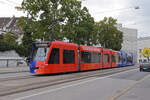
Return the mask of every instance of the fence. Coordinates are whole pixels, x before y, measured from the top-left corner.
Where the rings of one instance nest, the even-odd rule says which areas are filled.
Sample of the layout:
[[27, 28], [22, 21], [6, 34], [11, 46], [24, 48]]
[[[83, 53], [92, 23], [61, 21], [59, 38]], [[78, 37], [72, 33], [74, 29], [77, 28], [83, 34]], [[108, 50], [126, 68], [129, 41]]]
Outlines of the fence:
[[9, 66], [13, 67], [17, 66], [16, 67], [21, 65], [22, 66], [26, 66], [26, 63], [24, 59], [22, 58], [0, 58], [0, 67], [11, 67]]

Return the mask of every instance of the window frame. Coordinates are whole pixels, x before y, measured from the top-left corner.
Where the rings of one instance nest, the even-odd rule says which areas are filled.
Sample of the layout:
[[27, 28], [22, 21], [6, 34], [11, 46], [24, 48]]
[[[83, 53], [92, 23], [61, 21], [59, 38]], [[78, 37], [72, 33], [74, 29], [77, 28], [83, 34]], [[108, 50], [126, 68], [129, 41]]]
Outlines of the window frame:
[[[63, 49], [62, 55], [63, 54], [63, 61], [62, 62], [63, 64], [75, 64], [75, 50], [72, 49]], [[72, 53], [73, 54], [74, 53], [74, 55], [73, 55], [71, 58], [73, 57], [74, 59], [72, 59], [72, 62], [69, 62], [69, 59], [68, 62], [64, 62], [64, 53], [65, 51], [69, 51], [68, 55], [70, 53], [71, 54]], [[72, 50], [73, 52], [71, 52]], [[67, 52], [66, 52], [67, 55]], [[74, 56], [74, 57], [73, 56]], [[67, 58], [68, 58], [68, 57]], [[67, 61], [67, 60], [66, 61]]]
[[[48, 64], [60, 64], [60, 48], [52, 48], [51, 52], [49, 56]], [[56, 62], [51, 58], [53, 54], [53, 49], [57, 49], [58, 50], [57, 54], [58, 52], [58, 59], [57, 63], [53, 63]]]
[[[85, 64], [85, 63], [101, 63], [101, 53], [100, 52], [88, 52], [88, 51], [81, 51], [81, 54], [80, 55], [81, 55], [81, 63]], [[94, 61], [93, 56], [95, 56], [96, 53], [96, 55], [99, 59], [97, 61]], [[87, 54], [87, 57], [85, 57], [86, 54]], [[88, 58], [88, 59], [85, 59], [85, 58]], [[83, 57], [83, 55], [85, 56]], [[94, 54], [92, 55], [92, 54]], [[98, 56], [97, 55], [98, 55]], [[84, 59], [83, 58], [84, 58]]]

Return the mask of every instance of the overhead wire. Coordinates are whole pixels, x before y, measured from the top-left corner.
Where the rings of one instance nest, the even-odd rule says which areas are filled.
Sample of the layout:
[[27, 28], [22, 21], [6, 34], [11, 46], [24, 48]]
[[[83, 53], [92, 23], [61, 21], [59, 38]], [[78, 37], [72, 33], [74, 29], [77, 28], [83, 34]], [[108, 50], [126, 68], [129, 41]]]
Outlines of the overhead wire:
[[10, 0], [5, 0], [8, 2], [15, 5], [20, 5], [20, 4]]
[[1, 4], [5, 4], [5, 2], [4, 1], [0, 1]]
[[114, 12], [121, 11], [133, 8], [134, 7], [128, 7], [126, 8], [122, 8], [110, 10], [103, 11], [97, 12], [95, 12], [95, 14], [99, 14], [104, 13]]
[[3, 0], [5, 1], [0, 1], [0, 4], [4, 4], [10, 7], [10, 6], [13, 7], [11, 6], [21, 5], [21, 4], [8, 0]]
[[6, 6], [10, 7], [15, 5], [2, 1], [0, 1], [0, 4], [4, 5], [8, 5]]

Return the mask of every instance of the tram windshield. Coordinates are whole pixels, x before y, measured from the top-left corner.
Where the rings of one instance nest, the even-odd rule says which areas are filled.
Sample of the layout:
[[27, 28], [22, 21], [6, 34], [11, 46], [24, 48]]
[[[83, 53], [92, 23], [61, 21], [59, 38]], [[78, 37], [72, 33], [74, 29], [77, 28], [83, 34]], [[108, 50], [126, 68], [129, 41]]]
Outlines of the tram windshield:
[[132, 56], [128, 56], [127, 59], [127, 61], [132, 63]]
[[43, 45], [37, 44], [35, 44], [33, 48], [32, 56], [32, 60], [35, 61], [46, 61], [47, 56], [49, 51], [49, 47], [50, 46], [46, 45], [41, 44]]

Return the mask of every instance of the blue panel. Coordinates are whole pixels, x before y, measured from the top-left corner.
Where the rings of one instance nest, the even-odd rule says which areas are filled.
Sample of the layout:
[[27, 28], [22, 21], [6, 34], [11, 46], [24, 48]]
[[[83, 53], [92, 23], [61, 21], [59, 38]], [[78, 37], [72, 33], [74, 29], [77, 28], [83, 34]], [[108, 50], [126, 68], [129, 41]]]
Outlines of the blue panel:
[[[31, 60], [30, 63], [29, 67], [30, 65], [30, 73], [35, 73], [35, 69], [31, 68], [34, 67], [36, 67], [36, 61], [33, 61]], [[32, 51], [30, 56], [30, 60], [31, 58], [32, 60], [32, 56], [35, 48], [33, 47], [32, 46]]]
[[134, 53], [128, 53], [127, 56], [132, 58], [132, 63], [131, 61], [127, 61], [127, 65], [129, 66], [134, 65], [133, 54]]
[[[118, 61], [117, 67], [121, 67], [122, 65], [122, 60], [120, 58], [120, 61]], [[119, 55], [121, 58], [121, 52], [118, 51], [117, 53], [119, 58]]]
[[127, 62], [127, 53], [126, 52], [122, 52], [122, 56], [123, 58], [122, 62], [122, 66], [126, 66]]
[[36, 61], [31, 61], [30, 64], [30, 71], [31, 73], [35, 73], [35, 69], [31, 68], [36, 66]]

